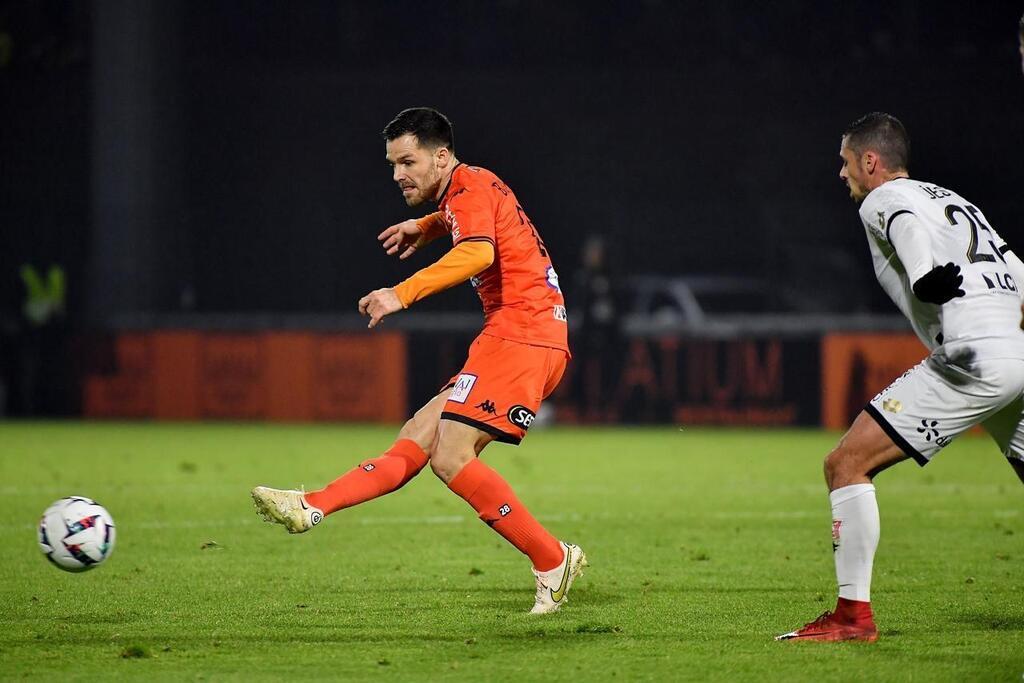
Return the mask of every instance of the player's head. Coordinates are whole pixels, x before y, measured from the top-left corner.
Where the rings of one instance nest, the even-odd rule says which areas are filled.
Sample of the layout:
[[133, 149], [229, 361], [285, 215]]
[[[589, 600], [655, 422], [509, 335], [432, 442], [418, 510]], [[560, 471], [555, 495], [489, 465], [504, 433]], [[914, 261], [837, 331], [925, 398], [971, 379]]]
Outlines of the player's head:
[[420, 107], [407, 109], [398, 114], [382, 131], [386, 142], [387, 159], [393, 168], [393, 179], [399, 184], [406, 202], [410, 207], [436, 198], [441, 191], [440, 185], [457, 163], [454, 156], [454, 136], [452, 124], [443, 114], [431, 108]]
[[860, 202], [875, 188], [897, 175], [906, 174], [909, 154], [909, 139], [903, 125], [896, 117], [880, 112], [873, 112], [858, 119], [845, 130], [842, 139], [840, 154], [843, 162], [839, 176], [847, 185], [854, 200]]

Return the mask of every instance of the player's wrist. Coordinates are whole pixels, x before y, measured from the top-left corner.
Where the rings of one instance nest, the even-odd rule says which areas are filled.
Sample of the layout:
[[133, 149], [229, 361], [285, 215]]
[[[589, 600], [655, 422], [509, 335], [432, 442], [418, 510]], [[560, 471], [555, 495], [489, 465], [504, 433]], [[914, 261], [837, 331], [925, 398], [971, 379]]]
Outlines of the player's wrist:
[[405, 280], [389, 290], [395, 295], [395, 297], [401, 305], [403, 309], [407, 309], [410, 306], [414, 299], [414, 295], [409, 284], [409, 280]]

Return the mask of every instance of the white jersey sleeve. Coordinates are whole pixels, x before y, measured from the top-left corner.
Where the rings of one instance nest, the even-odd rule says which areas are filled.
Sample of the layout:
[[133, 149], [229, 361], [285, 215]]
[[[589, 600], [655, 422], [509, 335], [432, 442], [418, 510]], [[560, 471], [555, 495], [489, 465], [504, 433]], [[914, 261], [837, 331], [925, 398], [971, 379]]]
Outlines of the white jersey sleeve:
[[913, 285], [922, 277], [933, 269], [933, 260], [931, 246], [931, 239], [925, 226], [912, 212], [902, 212], [888, 220], [888, 237], [905, 269], [909, 282]]
[[[859, 212], [866, 230], [878, 282], [909, 320], [918, 336], [931, 350], [942, 346], [946, 352], [959, 352], [965, 349], [991, 358], [1024, 357], [1024, 334], [1020, 329], [1020, 290], [1007, 262], [1008, 247], [978, 208], [956, 193], [936, 185], [901, 177], [888, 182], [871, 192], [862, 203]], [[960, 267], [965, 295], [940, 306], [920, 301], [912, 292], [912, 283], [933, 268], [950, 262]]]

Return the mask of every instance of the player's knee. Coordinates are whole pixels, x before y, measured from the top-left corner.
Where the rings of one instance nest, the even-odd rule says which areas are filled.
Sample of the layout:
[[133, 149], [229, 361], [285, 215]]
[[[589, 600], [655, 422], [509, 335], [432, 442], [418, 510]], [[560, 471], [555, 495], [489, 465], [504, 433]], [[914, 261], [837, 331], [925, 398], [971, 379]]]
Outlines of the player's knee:
[[850, 467], [854, 458], [852, 453], [840, 443], [824, 458], [824, 474], [826, 482], [831, 488], [835, 481], [841, 478]]
[[430, 466], [435, 475], [447, 485], [475, 455], [471, 453], [465, 453], [457, 451], [439, 449], [430, 457]]

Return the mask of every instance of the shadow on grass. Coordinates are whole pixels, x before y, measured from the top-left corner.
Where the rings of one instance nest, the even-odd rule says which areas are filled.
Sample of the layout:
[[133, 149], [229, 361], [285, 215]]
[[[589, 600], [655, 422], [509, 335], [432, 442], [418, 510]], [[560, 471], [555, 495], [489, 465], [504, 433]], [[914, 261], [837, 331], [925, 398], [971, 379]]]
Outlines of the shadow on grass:
[[1024, 614], [1011, 614], [984, 612], [980, 613], [962, 613], [952, 618], [955, 622], [971, 626], [978, 630], [1005, 631], [1024, 631]]

